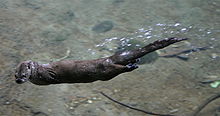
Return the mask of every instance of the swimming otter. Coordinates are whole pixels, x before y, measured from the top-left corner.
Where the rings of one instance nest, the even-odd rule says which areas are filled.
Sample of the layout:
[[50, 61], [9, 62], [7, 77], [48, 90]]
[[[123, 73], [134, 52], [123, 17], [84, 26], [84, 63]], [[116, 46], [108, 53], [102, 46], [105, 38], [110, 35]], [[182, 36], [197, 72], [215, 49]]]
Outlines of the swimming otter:
[[130, 51], [126, 51], [119, 53], [117, 53], [109, 57], [92, 60], [80, 61], [68, 60], [64, 60], [47, 64], [41, 64], [37, 62], [31, 61], [25, 61], [20, 63], [17, 67], [15, 73], [16, 83], [20, 84], [29, 81], [37, 85], [62, 84], [60, 83], [88, 83], [93, 82], [98, 80], [105, 81], [109, 80], [120, 74], [125, 72], [129, 72], [139, 67], [136, 65], [137, 59], [147, 54], [156, 50], [161, 49], [174, 43], [188, 39], [186, 38], [178, 38], [172, 37], [174, 38], [168, 38], [160, 40], [158, 40], [142, 48], [136, 49]]

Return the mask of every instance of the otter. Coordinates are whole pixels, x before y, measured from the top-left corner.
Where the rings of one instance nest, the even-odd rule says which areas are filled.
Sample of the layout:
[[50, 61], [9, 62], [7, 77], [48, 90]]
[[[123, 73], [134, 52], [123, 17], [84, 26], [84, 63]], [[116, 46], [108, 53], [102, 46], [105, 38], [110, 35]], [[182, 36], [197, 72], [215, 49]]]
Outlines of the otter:
[[149, 53], [163, 48], [180, 41], [187, 40], [187, 38], [181, 38], [171, 37], [173, 38], [168, 38], [160, 40], [158, 40], [144, 47], [128, 51], [120, 52], [108, 57], [92, 60], [79, 61], [71, 60], [63, 60], [46, 64], [41, 64], [37, 62], [31, 61], [26, 61], [19, 63], [15, 71], [15, 77], [16, 83], [21, 84], [25, 82], [29, 81], [34, 84], [39, 85], [61, 84], [64, 83], [89, 83], [100, 80], [101, 81], [107, 81], [117, 76], [118, 75], [123, 73], [132, 71], [138, 68], [137, 63], [138, 59]]

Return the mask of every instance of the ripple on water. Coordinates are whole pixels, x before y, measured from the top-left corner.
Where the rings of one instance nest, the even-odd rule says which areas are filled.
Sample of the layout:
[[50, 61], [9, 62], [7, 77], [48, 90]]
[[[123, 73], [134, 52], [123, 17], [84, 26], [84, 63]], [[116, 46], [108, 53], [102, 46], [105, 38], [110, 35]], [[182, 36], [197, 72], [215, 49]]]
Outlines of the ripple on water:
[[[190, 49], [204, 47], [216, 48], [217, 45], [218, 47], [218, 41], [216, 38], [216, 36], [219, 31], [219, 30], [213, 28], [209, 28], [209, 29], [196, 25], [185, 25], [178, 22], [176, 23], [170, 23], [166, 24], [160, 23], [150, 26], [148, 26], [138, 29], [132, 34], [128, 36], [122, 37], [116, 37], [108, 38], [104, 39], [104, 41], [96, 45], [96, 48], [100, 50], [101, 52], [105, 53], [110, 52], [106, 55], [107, 54], [103, 55], [106, 56], [110, 54], [114, 54], [116, 52], [120, 51], [133, 49], [141, 47], [148, 44], [149, 43], [156, 40], [168, 37], [187, 37], [191, 40], [184, 42], [183, 47], [183, 49]], [[156, 58], [155, 55], [154, 53], [153, 57]], [[92, 51], [94, 50], [89, 50]]]

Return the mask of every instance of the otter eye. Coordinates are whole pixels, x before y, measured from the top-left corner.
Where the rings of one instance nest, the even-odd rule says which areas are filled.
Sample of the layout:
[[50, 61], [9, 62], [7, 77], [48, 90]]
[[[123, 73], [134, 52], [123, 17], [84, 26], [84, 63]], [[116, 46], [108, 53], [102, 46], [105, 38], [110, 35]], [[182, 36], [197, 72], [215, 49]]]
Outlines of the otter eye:
[[31, 68], [29, 64], [27, 67], [29, 70]]
[[27, 65], [28, 69], [31, 69], [31, 62], [28, 62]]
[[27, 67], [29, 69], [31, 69], [31, 66], [29, 65], [24, 66]]
[[23, 72], [21, 76], [23, 77], [26, 77], [26, 74], [24, 73]]

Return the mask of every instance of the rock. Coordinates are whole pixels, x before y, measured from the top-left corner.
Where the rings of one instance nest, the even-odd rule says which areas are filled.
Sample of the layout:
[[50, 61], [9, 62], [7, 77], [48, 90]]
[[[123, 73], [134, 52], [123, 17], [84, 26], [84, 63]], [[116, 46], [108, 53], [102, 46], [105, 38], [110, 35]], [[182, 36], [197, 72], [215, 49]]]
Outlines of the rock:
[[75, 13], [71, 10], [70, 10], [66, 12], [65, 12], [62, 17], [63, 17], [63, 20], [66, 21], [70, 21], [75, 17]]
[[33, 0], [23, 0], [23, 4], [24, 6], [33, 10], [37, 10], [40, 9], [44, 6], [44, 2], [43, 2], [36, 0], [37, 1]]
[[114, 0], [113, 3], [114, 4], [119, 4], [125, 2], [125, 0]]
[[94, 102], [91, 100], [86, 100], [88, 101], [86, 102], [90, 104]]
[[96, 25], [92, 28], [92, 32], [93, 31], [97, 33], [103, 33], [109, 31], [113, 28], [114, 25], [112, 21], [104, 21]]
[[215, 53], [212, 53], [211, 56], [212, 59], [215, 59], [219, 57], [219, 55]]

